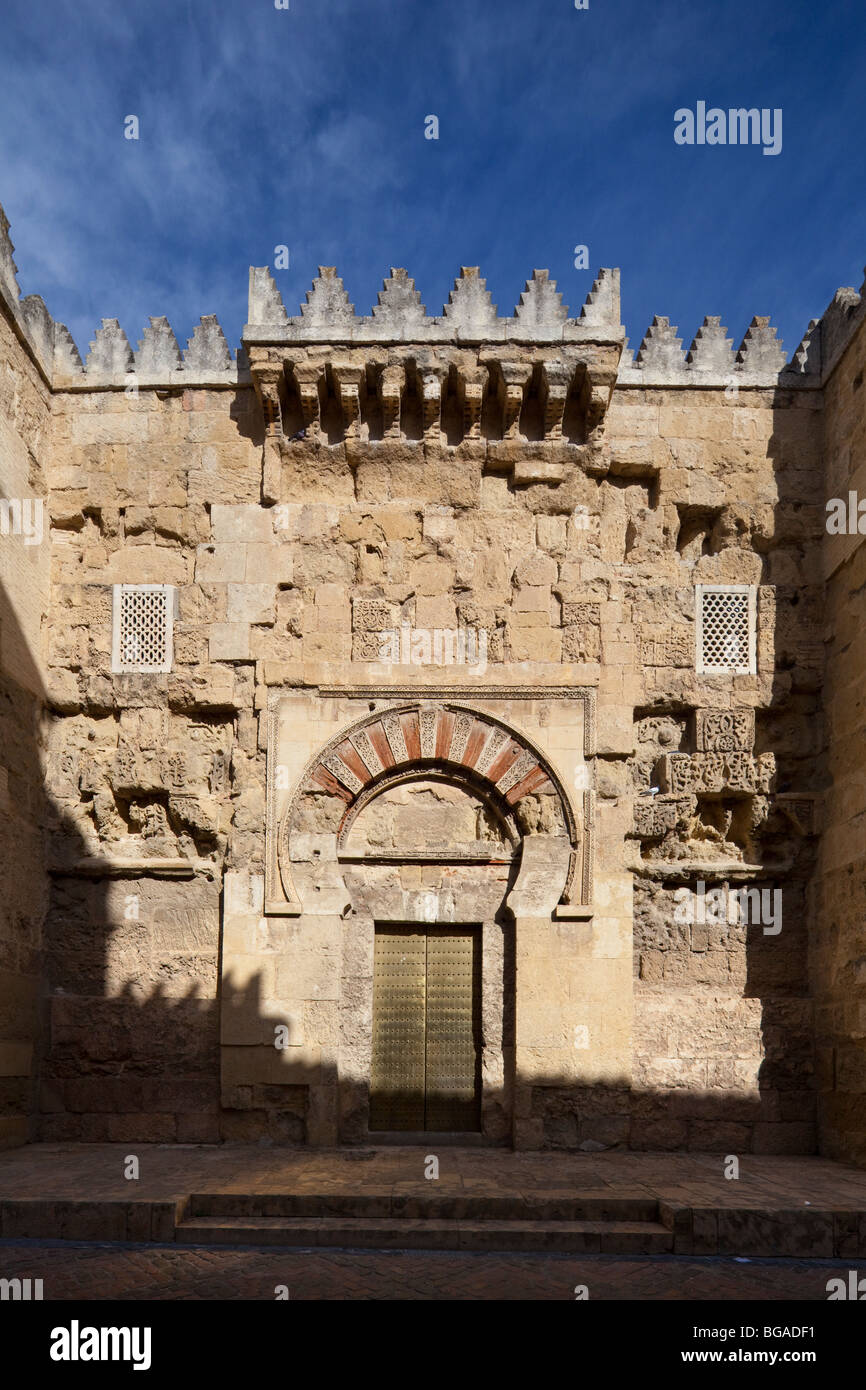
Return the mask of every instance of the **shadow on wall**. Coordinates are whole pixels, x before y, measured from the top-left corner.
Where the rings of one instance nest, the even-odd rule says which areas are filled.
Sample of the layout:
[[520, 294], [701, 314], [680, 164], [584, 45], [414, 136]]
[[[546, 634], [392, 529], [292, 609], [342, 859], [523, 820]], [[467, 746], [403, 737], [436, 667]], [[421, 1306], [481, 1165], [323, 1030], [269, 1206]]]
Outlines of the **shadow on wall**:
[[777, 1135], [780, 1146], [769, 1151], [817, 1152], [821, 1133], [819, 1106], [820, 1082], [816, 1069], [816, 1004], [810, 972], [810, 953], [822, 925], [815, 886], [817, 851], [817, 809], [826, 784], [822, 696], [825, 654], [822, 646], [824, 613], [821, 562], [824, 504], [821, 438], [812, 401], [779, 391], [768, 448], [778, 489], [769, 536], [762, 529], [760, 505], [735, 520], [733, 536], [750, 535], [761, 560], [758, 624], [758, 670], [774, 671], [769, 709], [757, 714], [755, 753], [776, 755], [776, 799], [767, 806], [759, 797], [754, 811], [755, 831], [765, 861], [783, 866], [771, 877], [777, 909], [769, 934], [760, 925], [748, 929], [745, 998], [761, 1001], [762, 1060], [758, 1076], [762, 1096], [768, 1096], [769, 1144]]
[[[0, 862], [3, 866], [3, 882], [0, 894], [0, 1146], [24, 1142], [31, 1133], [31, 1119], [37, 1107], [34, 1054], [38, 1031], [38, 1002], [41, 979], [42, 926], [47, 907], [47, 882], [45, 877], [42, 827], [44, 818], [43, 781], [40, 759], [40, 720], [45, 696], [41, 678], [9, 597], [0, 584]], [[2, 537], [1, 545], [21, 544], [19, 537]]]

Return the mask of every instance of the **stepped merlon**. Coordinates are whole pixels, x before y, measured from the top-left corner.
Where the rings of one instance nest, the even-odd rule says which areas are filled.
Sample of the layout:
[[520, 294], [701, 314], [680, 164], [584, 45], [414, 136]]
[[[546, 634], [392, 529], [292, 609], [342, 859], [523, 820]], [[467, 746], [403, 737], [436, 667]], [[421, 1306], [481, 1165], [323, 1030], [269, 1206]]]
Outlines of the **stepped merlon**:
[[[485, 344], [610, 343], [621, 347], [617, 379], [623, 385], [717, 385], [817, 387], [825, 381], [865, 313], [863, 294], [849, 287], [839, 288], [822, 316], [811, 321], [789, 363], [768, 316], [753, 317], [736, 352], [718, 315], [704, 318], [687, 351], [668, 317], [655, 316], [634, 355], [629, 349], [621, 322], [619, 268], [601, 268], [576, 318], [569, 317], [569, 309], [548, 270], [537, 268], [527, 280], [511, 317], [500, 316], [478, 267], [463, 267], [439, 316], [428, 314], [416, 284], [404, 268], [393, 268], [368, 316], [358, 314], [335, 267], [322, 266], [296, 316], [290, 316], [269, 267], [249, 268], [248, 321], [241, 334], [244, 344]], [[166, 316], [150, 317], [135, 352], [117, 318], [105, 318], [96, 330], [84, 361], [66, 326], [54, 320], [38, 294], [21, 297], [8, 220], [0, 206], [0, 293], [47, 380], [79, 389], [98, 383], [120, 385], [131, 373], [153, 384], [225, 384], [248, 379], [245, 353], [233, 354], [215, 315], [203, 315], [183, 351]]]

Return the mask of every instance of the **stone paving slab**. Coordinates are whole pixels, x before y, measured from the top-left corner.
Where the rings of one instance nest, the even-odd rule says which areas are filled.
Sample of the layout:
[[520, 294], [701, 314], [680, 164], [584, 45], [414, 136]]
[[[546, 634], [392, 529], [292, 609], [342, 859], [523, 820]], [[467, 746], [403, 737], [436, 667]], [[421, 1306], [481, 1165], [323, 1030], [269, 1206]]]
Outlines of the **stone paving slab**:
[[134, 1301], [274, 1300], [276, 1285], [287, 1285], [291, 1301], [574, 1301], [576, 1286], [585, 1285], [591, 1301], [827, 1301], [827, 1281], [856, 1269], [861, 1278], [866, 1272], [866, 1262], [657, 1257], [637, 1256], [504, 1254], [192, 1247], [31, 1242], [23, 1245], [0, 1240], [0, 1278], [43, 1278], [45, 1301], [107, 1300]]
[[[551, 1153], [516, 1154], [503, 1150], [436, 1148], [435, 1140], [427, 1147], [324, 1151], [243, 1145], [37, 1144], [0, 1152], [0, 1201], [25, 1198], [48, 1200], [179, 1200], [194, 1192], [366, 1192], [382, 1194], [431, 1189], [424, 1175], [426, 1153], [439, 1157], [438, 1190], [494, 1195], [552, 1189], [564, 1192], [619, 1189], [687, 1205], [792, 1208], [807, 1204], [828, 1208], [866, 1210], [866, 1171], [818, 1157], [743, 1155], [738, 1181], [725, 1180], [723, 1154]], [[132, 1153], [140, 1160], [140, 1178], [131, 1182], [123, 1177], [125, 1158]]]

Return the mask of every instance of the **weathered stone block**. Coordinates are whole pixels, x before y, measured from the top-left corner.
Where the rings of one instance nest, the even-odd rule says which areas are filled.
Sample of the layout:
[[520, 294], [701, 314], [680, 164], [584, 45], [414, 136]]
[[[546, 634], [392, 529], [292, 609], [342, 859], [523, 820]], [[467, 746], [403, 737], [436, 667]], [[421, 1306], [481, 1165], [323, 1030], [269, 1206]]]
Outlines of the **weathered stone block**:
[[508, 627], [508, 641], [513, 659], [520, 662], [559, 662], [562, 658], [562, 636], [561, 632], [539, 627], [526, 628]]
[[212, 624], [209, 646], [209, 661], [225, 661], [248, 660], [250, 656], [250, 631], [248, 622]]
[[601, 655], [601, 636], [599, 627], [586, 623], [564, 627], [562, 635], [562, 660], [567, 661], [583, 662], [600, 660]]
[[219, 545], [202, 545], [197, 548], [195, 572], [196, 581], [200, 583], [241, 583], [245, 580], [247, 558], [245, 545], [239, 544], [221, 544]]
[[558, 568], [557, 563], [549, 556], [540, 552], [536, 552], [522, 559], [516, 567], [514, 574], [515, 579], [519, 585], [540, 586], [550, 587], [557, 580]]
[[242, 584], [228, 583], [227, 626], [249, 624], [272, 624], [274, 620], [274, 590], [272, 585], [267, 583], [251, 583], [246, 582]]
[[211, 518], [213, 538], [216, 543], [274, 543], [274, 509], [267, 509], [254, 505], [228, 505], [216, 503], [211, 509]]

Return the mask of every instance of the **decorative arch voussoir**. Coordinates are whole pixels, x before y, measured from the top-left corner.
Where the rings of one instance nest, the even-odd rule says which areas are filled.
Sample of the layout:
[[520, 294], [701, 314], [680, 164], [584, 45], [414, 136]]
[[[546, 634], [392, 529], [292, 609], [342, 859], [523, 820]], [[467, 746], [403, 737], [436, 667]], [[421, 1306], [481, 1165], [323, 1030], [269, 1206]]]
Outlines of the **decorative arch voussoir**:
[[543, 792], [559, 794], [568, 832], [576, 830], [566, 797], [540, 752], [528, 740], [510, 730], [489, 715], [459, 706], [426, 704], [382, 711], [368, 716], [334, 740], [319, 754], [305, 780], [338, 796], [349, 805], [384, 774], [444, 763], [471, 773], [499, 793], [514, 808], [524, 795]]
[[358, 811], [385, 788], [427, 773], [474, 785], [491, 803], [500, 805], [505, 824], [518, 834], [515, 814], [522, 798], [533, 795], [555, 795], [560, 808], [564, 828], [572, 849], [564, 900], [570, 901], [579, 848], [578, 824], [571, 801], [557, 774], [530, 739], [487, 712], [449, 701], [421, 701], [370, 713], [330, 741], [306, 767], [280, 827], [278, 846], [279, 869], [288, 900], [294, 898], [289, 847], [289, 838], [297, 800], [306, 792], [323, 791], [343, 801], [337, 843], [343, 842]]

